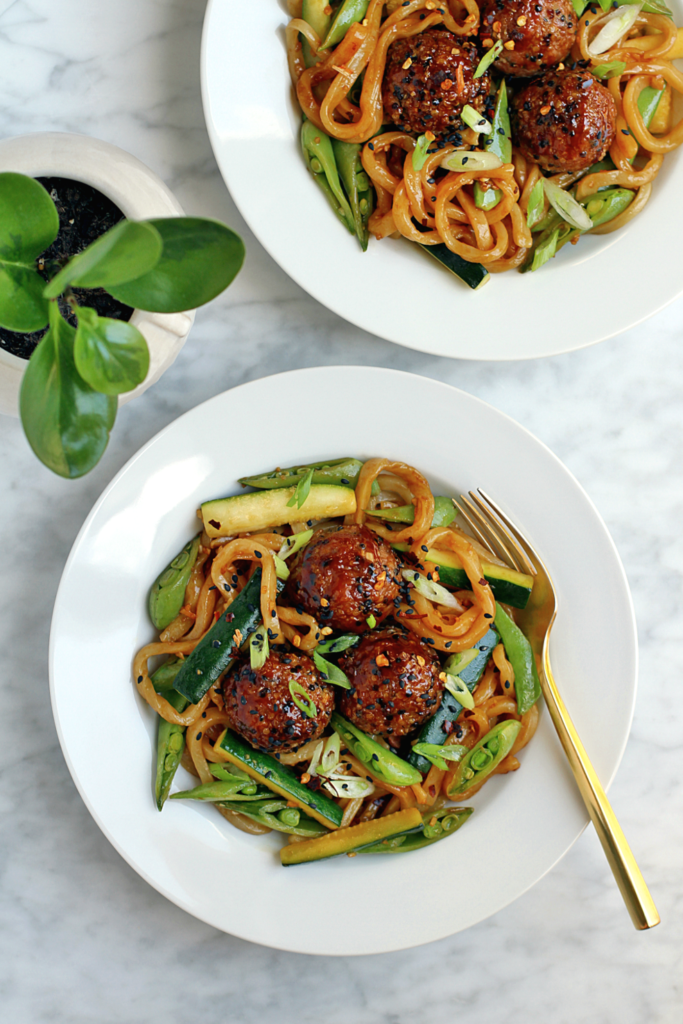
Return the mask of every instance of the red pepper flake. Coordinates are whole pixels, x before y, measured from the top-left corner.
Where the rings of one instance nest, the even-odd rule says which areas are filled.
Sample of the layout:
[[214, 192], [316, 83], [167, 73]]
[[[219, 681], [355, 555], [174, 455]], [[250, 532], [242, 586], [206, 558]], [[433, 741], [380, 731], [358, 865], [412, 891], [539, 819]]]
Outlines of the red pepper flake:
[[551, 106], [550, 105], [546, 105], [542, 107], [541, 106], [540, 111], [541, 115], [546, 115], [550, 112], [551, 108]]
[[456, 79], [457, 77], [457, 93], [462, 94], [465, 89], [463, 67], [459, 64], [457, 68]]
[[453, 81], [450, 79], [445, 79], [441, 84], [441, 89], [445, 91], [450, 90], [453, 86]]
[[300, 781], [305, 785], [309, 782], [311, 778], [310, 774], [306, 772], [306, 773], [302, 774], [301, 779]]
[[515, 44], [514, 40], [509, 40], [504, 43], [504, 48], [510, 51], [514, 50], [515, 48]]
[[389, 660], [385, 654], [378, 654], [375, 659], [376, 665], [379, 667], [385, 667], [389, 665]]
[[403, 70], [407, 70], [411, 67], [412, 63], [412, 60], [409, 56], [403, 64], [402, 67]]
[[426, 663], [424, 658], [420, 655], [417, 655], [417, 660], [418, 664], [422, 667], [424, 667]]
[[322, 597], [320, 602], [322, 607], [328, 607], [329, 603], [328, 599]]

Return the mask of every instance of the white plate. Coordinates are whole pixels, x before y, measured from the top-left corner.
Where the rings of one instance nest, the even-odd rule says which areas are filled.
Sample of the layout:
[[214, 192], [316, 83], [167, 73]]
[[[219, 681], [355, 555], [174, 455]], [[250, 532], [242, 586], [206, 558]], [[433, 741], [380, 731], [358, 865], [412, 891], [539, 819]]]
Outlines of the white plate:
[[[683, 224], [683, 162], [679, 153], [669, 155], [655, 185], [648, 209], [623, 230], [612, 235], [582, 239], [577, 246], [568, 246], [540, 272], [522, 275], [516, 272], [494, 275], [479, 292], [472, 292], [406, 239], [372, 241], [363, 255], [356, 240], [341, 226], [304, 166], [298, 145], [300, 115], [293, 99], [285, 55], [283, 27], [289, 19], [278, 0], [210, 0], [205, 21], [202, 54], [202, 86], [206, 121], [218, 165], [233, 198], [255, 235], [281, 267], [312, 296], [347, 320], [368, 331], [410, 348], [449, 357], [496, 361], [540, 357], [582, 348], [627, 330], [674, 300], [683, 290], [679, 253]], [[681, 0], [672, 4], [677, 15], [682, 13]]]
[[[131, 677], [132, 654], [154, 636], [145, 608], [150, 583], [196, 529], [195, 509], [203, 499], [237, 492], [236, 478], [253, 472], [330, 457], [383, 455], [419, 466], [441, 494], [481, 486], [497, 499], [537, 546], [557, 585], [561, 610], [551, 646], [556, 677], [601, 780], [609, 784], [622, 756], [631, 723], [636, 677], [636, 639], [632, 604], [620, 561], [604, 525], [580, 486], [550, 451], [517, 424], [479, 400], [434, 380], [384, 369], [339, 367], [299, 370], [248, 383], [208, 401], [171, 424], [130, 460], [97, 502], [74, 545], [58, 592], [52, 626], [50, 663], [53, 710], [66, 760], [85, 803], [109, 840], [142, 877], [179, 906], [216, 927], [255, 942], [299, 952], [326, 954], [376, 953], [418, 945], [464, 929], [507, 905], [543, 876], [572, 845], [588, 820], [546, 713], [517, 773], [493, 779], [475, 799], [476, 813], [457, 835], [411, 855], [333, 860], [285, 869], [279, 863], [280, 836], [250, 837], [234, 829], [212, 809], [188, 802], [168, 804], [159, 815], [151, 797], [155, 716], [136, 694]], [[399, 409], [414, 410], [402, 428]]]

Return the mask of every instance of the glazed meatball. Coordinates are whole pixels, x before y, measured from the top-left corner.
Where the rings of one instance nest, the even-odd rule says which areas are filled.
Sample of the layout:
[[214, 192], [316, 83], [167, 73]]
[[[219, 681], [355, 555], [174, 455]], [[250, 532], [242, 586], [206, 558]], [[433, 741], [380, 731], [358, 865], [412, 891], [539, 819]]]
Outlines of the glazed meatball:
[[353, 688], [341, 691], [339, 710], [351, 721], [366, 733], [404, 737], [435, 713], [443, 692], [443, 684], [438, 677], [441, 671], [438, 656], [428, 645], [413, 635], [394, 628], [370, 633], [363, 638], [356, 648], [349, 649], [340, 659], [340, 665], [349, 678]]
[[486, 0], [481, 11], [480, 37], [483, 43], [502, 41], [505, 47], [495, 64], [496, 69], [507, 75], [520, 76], [532, 76], [564, 60], [570, 52], [577, 34], [578, 22], [571, 0]]
[[389, 47], [383, 84], [383, 101], [386, 118], [399, 128], [419, 135], [429, 130], [438, 138], [459, 145], [461, 141], [459, 133], [464, 127], [461, 117], [462, 107], [467, 103], [482, 113], [490, 88], [490, 76], [486, 73], [476, 80], [473, 76], [480, 59], [476, 45], [472, 42], [464, 41], [447, 30], [434, 28], [409, 38], [397, 40]]
[[607, 152], [614, 138], [617, 112], [615, 103], [609, 91], [589, 72], [577, 69], [550, 72], [531, 82], [515, 96], [512, 107], [513, 119], [513, 137], [525, 156], [536, 161], [545, 169], [552, 172], [578, 172], [601, 160]]
[[387, 615], [398, 597], [400, 580], [398, 560], [390, 546], [365, 526], [352, 525], [321, 529], [301, 552], [292, 568], [287, 587], [289, 596], [295, 606], [312, 615], [325, 626], [352, 632], [364, 632], [367, 628], [366, 619], [372, 614], [378, 622]]
[[[227, 676], [223, 685], [223, 696], [231, 727], [255, 747], [268, 752], [283, 752], [293, 750], [312, 739], [317, 739], [328, 725], [334, 706], [334, 688], [322, 680], [311, 658], [297, 652], [287, 653], [271, 652], [262, 668], [254, 671], [248, 662], [239, 662]], [[289, 688], [290, 681], [295, 681], [305, 688], [307, 696], [314, 702], [317, 712], [316, 717], [309, 717], [299, 709], [292, 699]]]

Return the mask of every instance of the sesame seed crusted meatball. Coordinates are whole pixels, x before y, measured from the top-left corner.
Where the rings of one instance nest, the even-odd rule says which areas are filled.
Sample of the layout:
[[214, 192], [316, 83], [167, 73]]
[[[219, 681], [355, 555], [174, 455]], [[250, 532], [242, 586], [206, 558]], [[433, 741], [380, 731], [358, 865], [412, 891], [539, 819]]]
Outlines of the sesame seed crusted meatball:
[[514, 97], [512, 106], [514, 139], [525, 156], [536, 161], [547, 171], [575, 173], [604, 158], [614, 138], [617, 112], [615, 103], [608, 89], [586, 70], [551, 71], [532, 81]]
[[351, 721], [365, 732], [400, 737], [405, 736], [434, 714], [443, 693], [443, 683], [438, 679], [441, 670], [438, 657], [430, 647], [413, 635], [394, 628], [370, 633], [363, 638], [357, 647], [348, 650], [340, 659], [340, 665], [351, 681], [352, 689], [342, 691], [339, 700], [339, 710]]
[[372, 614], [378, 622], [388, 614], [398, 596], [400, 580], [398, 560], [390, 546], [365, 526], [350, 525], [320, 529], [296, 559], [287, 584], [287, 592], [293, 604], [317, 619], [322, 625], [353, 632], [362, 632], [367, 628], [366, 620]]
[[461, 141], [457, 134], [464, 128], [460, 113], [464, 105], [469, 104], [482, 113], [490, 88], [490, 76], [486, 73], [476, 80], [473, 76], [480, 59], [476, 44], [461, 39], [445, 29], [432, 28], [409, 38], [397, 40], [389, 47], [383, 84], [383, 101], [386, 117], [397, 127], [416, 134], [432, 131], [436, 137], [458, 145]]
[[[283, 752], [293, 750], [310, 740], [318, 738], [329, 723], [334, 706], [334, 688], [323, 682], [312, 660], [299, 652], [291, 653], [272, 651], [260, 669], [253, 670], [248, 661], [237, 664], [226, 678], [223, 685], [224, 700], [231, 727], [255, 747], [268, 752]], [[317, 710], [316, 717], [309, 717], [293, 702], [289, 687], [290, 681], [295, 681], [305, 689], [307, 698], [313, 701]]]
[[489, 40], [494, 43], [501, 39], [505, 47], [494, 66], [502, 73], [517, 76], [532, 76], [564, 60], [570, 52], [577, 34], [578, 22], [571, 0], [486, 0], [481, 11], [480, 38], [485, 46]]

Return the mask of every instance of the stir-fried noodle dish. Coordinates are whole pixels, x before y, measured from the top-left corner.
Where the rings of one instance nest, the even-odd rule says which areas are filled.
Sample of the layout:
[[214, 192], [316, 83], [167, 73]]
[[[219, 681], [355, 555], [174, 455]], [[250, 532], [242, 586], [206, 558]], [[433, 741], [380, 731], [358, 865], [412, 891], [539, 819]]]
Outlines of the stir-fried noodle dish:
[[488, 280], [488, 272], [538, 270], [567, 243], [577, 243], [583, 233], [604, 234], [619, 230], [644, 209], [666, 154], [683, 142], [683, 120], [673, 126], [674, 94], [683, 93], [683, 74], [672, 61], [683, 56], [683, 30], [677, 28], [664, 0], [479, 0], [289, 0], [291, 18], [286, 33], [289, 68], [303, 117], [301, 143], [306, 165], [342, 222], [366, 250], [369, 237], [401, 236], [422, 246], [474, 289]]
[[519, 769], [518, 753], [532, 738], [538, 722], [539, 679], [531, 645], [514, 618], [528, 604], [534, 579], [509, 568], [460, 528], [452, 498], [433, 494], [421, 472], [399, 461], [346, 458], [241, 479], [246, 490], [236, 496], [206, 501], [198, 511], [202, 529], [157, 577], [149, 594], [149, 612], [160, 639], [140, 649], [133, 664], [137, 691], [159, 715], [154, 796], [159, 810], [164, 807], [180, 764], [197, 779], [195, 787], [171, 793], [171, 800], [209, 801], [233, 825], [248, 833], [282, 832], [288, 840], [279, 853], [285, 866], [343, 854], [408, 852], [435, 842], [458, 830], [474, 811], [466, 803], [491, 777]]

